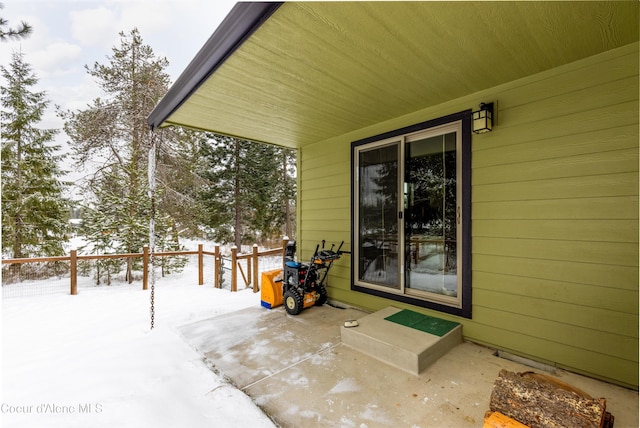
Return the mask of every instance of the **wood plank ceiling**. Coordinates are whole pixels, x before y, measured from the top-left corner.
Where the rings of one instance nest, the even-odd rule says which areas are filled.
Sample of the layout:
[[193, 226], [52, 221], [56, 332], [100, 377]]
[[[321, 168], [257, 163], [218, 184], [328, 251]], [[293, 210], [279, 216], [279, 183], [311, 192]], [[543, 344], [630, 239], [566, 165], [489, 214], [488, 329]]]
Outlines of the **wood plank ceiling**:
[[293, 147], [316, 142], [571, 62], [617, 47], [638, 41], [638, 2], [600, 2], [286, 2], [207, 79], [162, 125], [174, 124]]

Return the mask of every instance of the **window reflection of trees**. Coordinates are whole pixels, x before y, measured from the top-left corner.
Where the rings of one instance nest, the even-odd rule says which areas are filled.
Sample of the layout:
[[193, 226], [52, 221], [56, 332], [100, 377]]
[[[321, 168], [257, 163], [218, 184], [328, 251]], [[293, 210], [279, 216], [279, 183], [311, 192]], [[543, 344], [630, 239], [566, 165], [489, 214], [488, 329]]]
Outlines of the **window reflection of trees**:
[[407, 154], [405, 178], [407, 193], [405, 211], [406, 220], [405, 227], [405, 242], [407, 242], [407, 287], [449, 295], [456, 295], [456, 238], [457, 234], [456, 167], [455, 134], [448, 134], [407, 144], [406, 149]]
[[359, 273], [359, 278], [386, 285], [398, 286], [397, 275], [397, 254], [398, 178], [397, 145], [360, 152], [360, 184], [359, 193], [360, 203], [359, 214], [360, 222], [359, 227], [361, 261]]

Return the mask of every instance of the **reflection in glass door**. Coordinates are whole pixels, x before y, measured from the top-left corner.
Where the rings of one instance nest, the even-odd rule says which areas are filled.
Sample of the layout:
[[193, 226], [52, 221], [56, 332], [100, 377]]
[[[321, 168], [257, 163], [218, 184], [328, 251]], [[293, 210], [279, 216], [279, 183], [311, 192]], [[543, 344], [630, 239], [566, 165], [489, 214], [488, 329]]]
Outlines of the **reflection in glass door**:
[[352, 290], [467, 317], [471, 317], [471, 192], [470, 173], [471, 111], [466, 111], [352, 143], [353, 155], [353, 189]]
[[358, 272], [358, 279], [374, 285], [399, 289], [400, 285], [399, 277], [400, 273], [398, 253], [398, 203], [399, 145], [397, 141], [389, 145], [379, 145], [358, 152], [358, 197], [359, 203], [358, 212], [358, 257], [359, 261]]
[[458, 297], [457, 258], [457, 216], [456, 131], [424, 138], [416, 139], [405, 144], [405, 244], [407, 250], [405, 263], [407, 292], [415, 291], [433, 293], [443, 296]]

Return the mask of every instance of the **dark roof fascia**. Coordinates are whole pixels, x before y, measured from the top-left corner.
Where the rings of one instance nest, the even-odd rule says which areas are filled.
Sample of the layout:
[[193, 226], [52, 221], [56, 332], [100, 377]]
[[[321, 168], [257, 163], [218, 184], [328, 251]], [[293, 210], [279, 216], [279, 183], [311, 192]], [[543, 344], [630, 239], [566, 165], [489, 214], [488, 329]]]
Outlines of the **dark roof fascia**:
[[187, 100], [242, 44], [255, 31], [278, 9], [282, 2], [238, 2], [232, 9], [212, 35], [149, 115], [146, 121], [152, 130], [157, 128]]

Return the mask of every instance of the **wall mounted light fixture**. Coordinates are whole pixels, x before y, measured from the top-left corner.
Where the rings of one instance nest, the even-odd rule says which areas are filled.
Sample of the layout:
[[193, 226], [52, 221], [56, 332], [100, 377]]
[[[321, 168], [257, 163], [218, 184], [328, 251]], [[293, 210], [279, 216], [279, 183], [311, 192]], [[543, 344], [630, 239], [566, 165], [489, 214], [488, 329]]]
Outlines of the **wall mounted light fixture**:
[[472, 113], [473, 125], [473, 132], [479, 134], [487, 132], [492, 131], [493, 123], [493, 111], [494, 103], [493, 102], [489, 103], [481, 103], [479, 110]]

